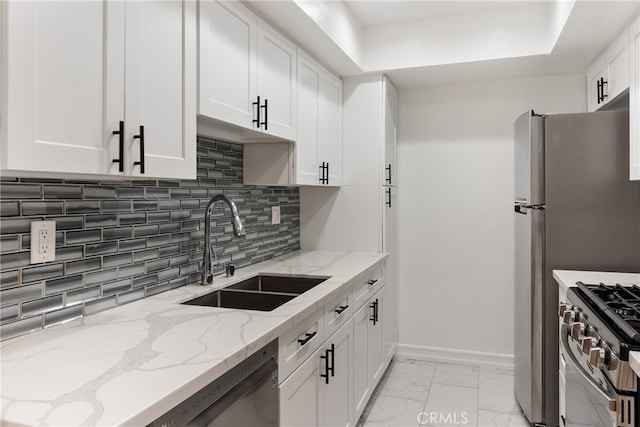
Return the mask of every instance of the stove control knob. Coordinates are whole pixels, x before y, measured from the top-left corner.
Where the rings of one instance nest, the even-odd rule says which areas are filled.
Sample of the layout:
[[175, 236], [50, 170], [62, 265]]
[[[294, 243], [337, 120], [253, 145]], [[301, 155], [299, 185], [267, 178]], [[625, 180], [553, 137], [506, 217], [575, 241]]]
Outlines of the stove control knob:
[[571, 336], [577, 340], [581, 339], [584, 336], [585, 326], [582, 322], [576, 322], [571, 324]]
[[598, 347], [592, 347], [589, 352], [589, 363], [596, 368], [602, 368], [605, 364], [605, 359], [606, 353], [604, 348]]
[[594, 339], [591, 337], [586, 337], [582, 339], [582, 342], [581, 349], [584, 354], [589, 354], [592, 347], [594, 343]]
[[564, 314], [569, 308], [569, 304], [563, 303], [562, 302], [559, 306], [559, 310], [558, 315], [559, 317], [563, 318]]
[[575, 312], [571, 310], [566, 310], [563, 315], [563, 321], [565, 324], [570, 325], [575, 321]]

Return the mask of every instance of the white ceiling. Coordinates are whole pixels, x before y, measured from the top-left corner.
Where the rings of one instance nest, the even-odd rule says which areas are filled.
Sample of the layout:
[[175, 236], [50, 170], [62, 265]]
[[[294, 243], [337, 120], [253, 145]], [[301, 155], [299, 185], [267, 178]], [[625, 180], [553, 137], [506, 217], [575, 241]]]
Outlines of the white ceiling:
[[357, 17], [360, 23], [365, 27], [376, 25], [394, 23], [461, 14], [522, 5], [524, 1], [463, 1], [451, 0], [447, 1], [429, 0], [411, 0], [407, 1], [395, 0], [345, 0], [344, 2]]
[[[338, 75], [346, 76], [383, 71], [399, 88], [405, 88], [485, 79], [585, 73], [588, 66], [640, 12], [640, 0], [577, 0], [572, 8], [569, 0], [472, 1], [388, 0], [246, 0], [247, 4], [281, 29]], [[553, 22], [558, 4], [570, 6], [564, 27]], [[549, 27], [547, 32], [558, 34], [546, 36], [540, 27]], [[484, 39], [492, 43], [481, 44]]]

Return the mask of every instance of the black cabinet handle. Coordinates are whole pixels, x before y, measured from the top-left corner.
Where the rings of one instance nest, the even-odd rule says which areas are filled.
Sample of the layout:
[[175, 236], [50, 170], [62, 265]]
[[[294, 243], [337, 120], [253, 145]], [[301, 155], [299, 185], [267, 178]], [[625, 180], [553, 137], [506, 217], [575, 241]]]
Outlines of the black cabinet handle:
[[600, 79], [601, 87], [601, 94], [602, 102], [604, 102], [605, 98], [609, 97], [608, 96], [606, 93], [605, 95], [604, 86], [608, 84], [608, 82], [603, 79], [605, 78], [601, 77]]
[[134, 162], [134, 165], [139, 165], [140, 167], [140, 173], [143, 174], [145, 173], [145, 159], [144, 136], [144, 126], [140, 125], [139, 128], [139, 134], [132, 137], [135, 139], [139, 139], [140, 157], [140, 161], [138, 161]]
[[331, 343], [331, 348], [325, 350], [325, 355], [319, 357], [325, 360], [325, 373], [319, 375], [325, 379], [325, 384], [329, 384], [329, 377], [335, 376], [335, 370], [334, 372], [335, 362], [335, 345]]
[[342, 305], [335, 309], [334, 308], [335, 313], [339, 315], [343, 313], [349, 306], [347, 305]]
[[373, 325], [376, 325], [378, 321], [378, 300], [376, 297], [376, 300], [370, 304], [370, 308], [374, 309], [373, 310], [373, 313], [370, 318], [369, 321], [370, 319], [373, 323]]
[[377, 283], [378, 279], [370, 279], [372, 280], [368, 280], [367, 283], [367, 284], [371, 285], [375, 285], [373, 284]]
[[325, 185], [329, 184], [329, 163], [322, 162], [322, 163], [319, 167], [321, 176], [319, 180], [321, 185], [322, 184], [326, 184]]
[[260, 121], [260, 113], [261, 109], [260, 100], [260, 96], [257, 96], [257, 102], [252, 103], [253, 106], [256, 106], [256, 118], [252, 120], [252, 123], [256, 124], [256, 126], [259, 130], [261, 124]]
[[389, 165], [385, 168], [387, 175], [386, 179], [385, 177], [385, 181], [387, 184], [391, 184], [392, 183], [391, 172], [391, 164], [387, 164]]
[[385, 191], [387, 198], [386, 202], [385, 200], [385, 205], [389, 207], [389, 208], [392, 207], [391, 189], [392, 188], [387, 188]]
[[[260, 123], [258, 127], [260, 127], [260, 125], [264, 125], [264, 130], [268, 130], [268, 99], [265, 99], [264, 101], [264, 105], [260, 108], [264, 108], [264, 121], [261, 123]], [[259, 97], [258, 100], [259, 102]]]
[[601, 83], [599, 79], [597, 82], [597, 104], [600, 104], [601, 100]]
[[304, 339], [298, 339], [298, 343], [302, 346], [306, 345], [317, 333], [315, 331], [311, 333], [306, 333]]
[[124, 144], [124, 121], [119, 121], [119, 129], [111, 133], [114, 135], [119, 135], [119, 158], [113, 159], [113, 163], [119, 163], [118, 171], [123, 172], [124, 158], [123, 160]]

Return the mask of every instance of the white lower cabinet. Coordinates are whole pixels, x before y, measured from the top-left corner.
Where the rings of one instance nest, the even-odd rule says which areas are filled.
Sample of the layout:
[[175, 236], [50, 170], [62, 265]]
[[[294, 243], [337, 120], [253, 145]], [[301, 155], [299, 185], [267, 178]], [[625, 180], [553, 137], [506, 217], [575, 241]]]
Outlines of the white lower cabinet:
[[339, 426], [346, 427], [354, 425], [352, 398], [353, 378], [351, 374], [353, 365], [353, 319], [346, 322], [292, 374], [280, 386], [280, 426]]
[[[343, 290], [320, 309], [279, 337], [279, 356], [280, 426], [355, 426], [390, 361], [391, 355], [387, 343], [392, 340], [385, 325], [385, 317], [395, 315], [386, 308], [385, 262], [380, 262], [362, 275], [351, 287]], [[395, 320], [391, 326], [395, 332]]]
[[360, 417], [371, 395], [382, 375], [385, 362], [383, 346], [383, 332], [384, 286], [358, 310], [354, 316], [354, 361], [354, 390], [355, 420]]

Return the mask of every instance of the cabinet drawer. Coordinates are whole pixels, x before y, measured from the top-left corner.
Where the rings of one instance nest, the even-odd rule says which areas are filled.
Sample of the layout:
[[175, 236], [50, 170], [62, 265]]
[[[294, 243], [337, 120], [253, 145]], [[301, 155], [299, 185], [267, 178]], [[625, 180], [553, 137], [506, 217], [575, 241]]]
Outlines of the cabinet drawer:
[[324, 306], [324, 330], [325, 336], [329, 337], [343, 325], [353, 314], [353, 298], [351, 290], [338, 296]]
[[279, 382], [281, 383], [324, 342], [323, 317], [322, 312], [318, 311], [280, 337], [279, 342], [279, 352], [278, 356], [279, 372]]
[[374, 270], [362, 280], [353, 286], [353, 305], [355, 311], [360, 307], [384, 285], [385, 281], [385, 271], [384, 264], [381, 264], [378, 268]]

